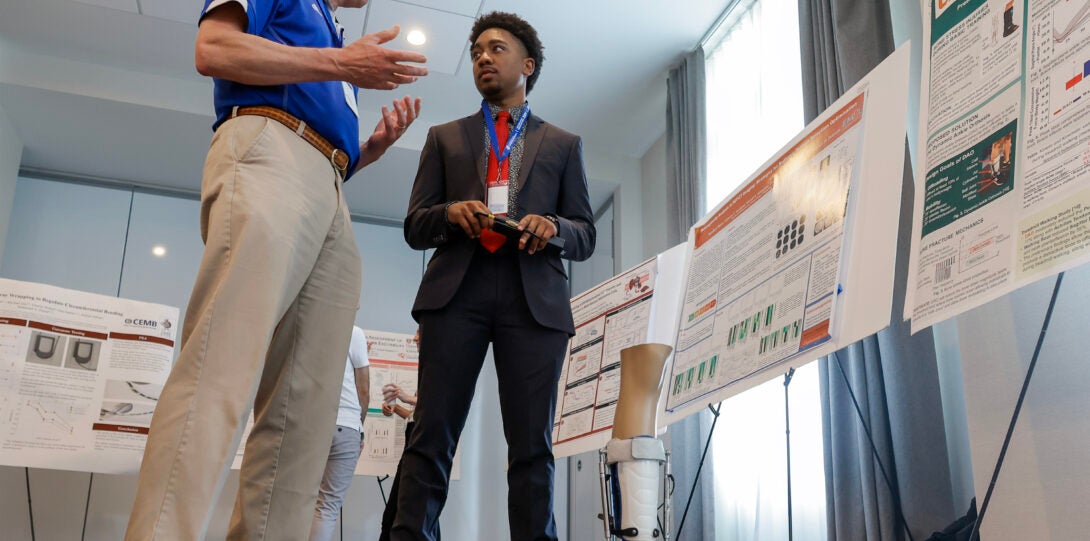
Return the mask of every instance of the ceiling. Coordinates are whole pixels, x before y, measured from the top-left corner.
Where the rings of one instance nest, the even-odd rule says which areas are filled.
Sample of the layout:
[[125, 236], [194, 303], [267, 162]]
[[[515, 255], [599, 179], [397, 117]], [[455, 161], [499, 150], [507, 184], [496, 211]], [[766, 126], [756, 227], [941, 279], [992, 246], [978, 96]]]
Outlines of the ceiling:
[[[546, 48], [541, 76], [529, 99], [536, 114], [583, 137], [594, 206], [604, 203], [620, 183], [638, 181], [594, 164], [638, 159], [665, 130], [665, 72], [695, 46], [731, 0], [676, 0], [668, 5], [652, 0], [560, 0], [532, 2], [512, 0], [372, 0], [363, 10], [341, 9], [336, 12], [350, 38], [399, 24], [403, 32], [389, 47], [419, 50], [428, 56], [430, 75], [393, 93], [364, 90], [359, 97], [362, 137], [370, 133], [378, 119], [379, 107], [406, 93], [424, 98], [421, 117], [386, 156], [353, 178], [346, 189], [350, 207], [358, 215], [397, 219], [403, 215], [418, 158], [428, 127], [473, 113], [480, 99], [473, 85], [467, 58], [468, 33], [476, 15], [495, 10], [516, 12], [535, 25]], [[203, 158], [211, 135], [212, 83], [193, 68], [193, 46], [201, 2], [169, 0], [1, 0], [0, 5], [0, 104], [25, 146], [22, 169], [191, 192], [198, 192]], [[422, 47], [412, 46], [403, 39], [409, 29], [422, 29], [429, 39]]]

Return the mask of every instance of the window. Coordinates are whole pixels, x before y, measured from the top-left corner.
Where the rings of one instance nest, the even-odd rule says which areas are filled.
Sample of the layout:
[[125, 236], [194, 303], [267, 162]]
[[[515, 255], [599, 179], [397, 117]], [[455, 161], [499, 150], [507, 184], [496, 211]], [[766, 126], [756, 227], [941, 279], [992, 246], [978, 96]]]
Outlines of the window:
[[804, 127], [797, 0], [743, 0], [734, 10], [736, 15], [729, 17], [706, 47], [707, 153], [707, 211], [713, 208], [737, 188], [769, 158]]
[[[804, 127], [797, 0], [742, 0], [706, 46], [708, 163], [707, 210], [712, 209], [735, 190]], [[787, 483], [784, 388], [782, 376], [724, 401], [713, 442], [715, 527], [716, 539], [750, 541], [787, 539]], [[795, 539], [825, 540], [826, 534], [824, 462], [817, 365], [813, 362], [797, 371], [790, 386], [792, 521]]]

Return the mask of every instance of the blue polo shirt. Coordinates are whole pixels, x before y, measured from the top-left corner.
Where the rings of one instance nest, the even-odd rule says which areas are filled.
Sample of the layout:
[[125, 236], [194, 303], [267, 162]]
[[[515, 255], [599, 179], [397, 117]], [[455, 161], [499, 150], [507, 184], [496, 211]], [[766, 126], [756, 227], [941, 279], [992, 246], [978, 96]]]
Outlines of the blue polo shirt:
[[[269, 106], [281, 109], [301, 119], [335, 146], [348, 153], [350, 160], [348, 171], [353, 171], [359, 159], [359, 126], [356, 100], [357, 88], [349, 83], [338, 81], [313, 82], [268, 86], [247, 85], [214, 77], [214, 101], [217, 118], [213, 130], [229, 118], [234, 106]], [[344, 46], [343, 32], [324, 0], [206, 0], [201, 18], [211, 10], [229, 2], [235, 2], [245, 9], [247, 17], [247, 33], [289, 46], [321, 48], [340, 48]]]

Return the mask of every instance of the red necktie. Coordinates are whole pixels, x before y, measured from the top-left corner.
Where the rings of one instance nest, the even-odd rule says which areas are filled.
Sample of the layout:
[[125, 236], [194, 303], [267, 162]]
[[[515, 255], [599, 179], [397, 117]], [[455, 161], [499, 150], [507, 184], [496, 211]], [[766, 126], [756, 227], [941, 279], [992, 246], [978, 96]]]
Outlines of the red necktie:
[[[496, 144], [490, 149], [487, 168], [486, 180], [489, 186], [498, 180], [509, 180], [509, 157], [503, 161], [502, 165], [498, 163], [495, 148], [503, 149], [507, 144], [509, 133], [508, 119], [510, 115], [507, 111], [500, 111], [495, 122]], [[502, 234], [488, 229], [481, 231], [480, 244], [490, 252], [495, 252], [505, 243], [506, 237]]]

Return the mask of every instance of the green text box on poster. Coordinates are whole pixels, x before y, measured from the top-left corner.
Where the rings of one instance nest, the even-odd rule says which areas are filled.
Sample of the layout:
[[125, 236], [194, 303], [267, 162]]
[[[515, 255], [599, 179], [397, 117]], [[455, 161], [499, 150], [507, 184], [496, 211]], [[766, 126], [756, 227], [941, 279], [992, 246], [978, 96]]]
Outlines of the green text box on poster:
[[922, 234], [925, 236], [971, 213], [1012, 190], [1017, 121], [1013, 121], [979, 143], [929, 171], [926, 179]]

